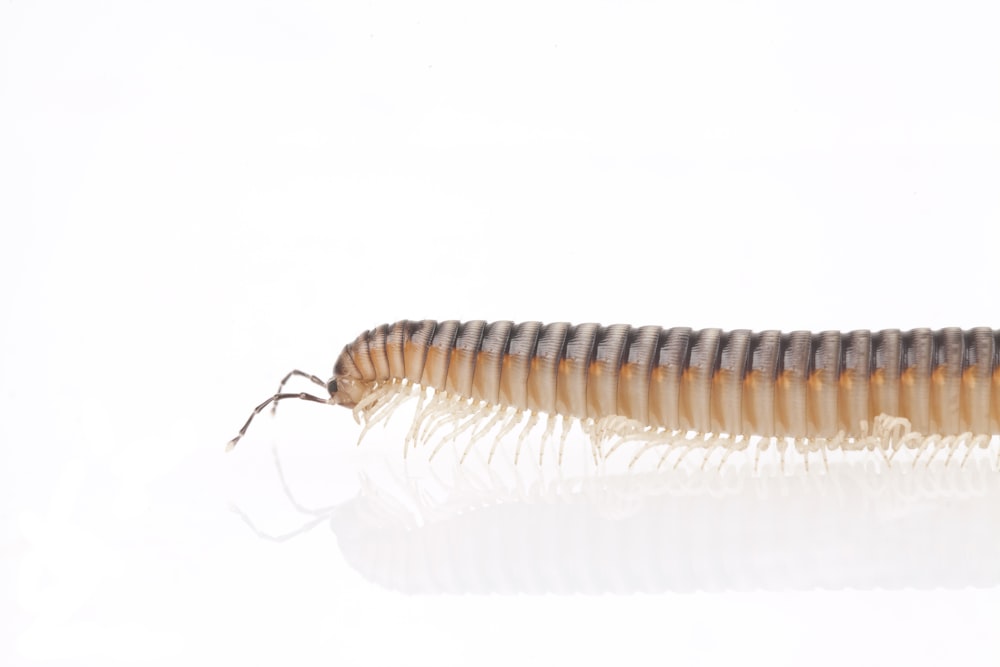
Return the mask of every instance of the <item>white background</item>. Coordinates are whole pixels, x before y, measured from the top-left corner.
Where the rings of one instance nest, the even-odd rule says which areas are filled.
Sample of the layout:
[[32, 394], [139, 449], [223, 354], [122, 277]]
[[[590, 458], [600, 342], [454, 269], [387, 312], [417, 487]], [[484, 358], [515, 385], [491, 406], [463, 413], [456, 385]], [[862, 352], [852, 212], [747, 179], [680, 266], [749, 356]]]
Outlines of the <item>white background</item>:
[[[385, 589], [346, 563], [337, 534], [324, 524], [281, 544], [259, 539], [229, 508], [235, 503], [266, 532], [286, 533], [304, 522], [282, 493], [269, 448], [278, 443], [290, 486], [304, 505], [333, 505], [357, 494], [356, 427], [346, 411], [296, 402], [259, 422], [232, 455], [222, 446], [286, 371], [297, 366], [326, 377], [339, 349], [366, 327], [399, 319], [502, 319], [763, 328], [998, 327], [1000, 220], [1000, 14], [993, 3], [796, 3], [524, 2], [473, 9], [470, 3], [42, 2], [7, 0], [0, 10], [0, 664], [86, 663], [491, 664], [530, 662], [812, 664], [996, 664], [1000, 589], [966, 589], [556, 595], [411, 595]], [[390, 431], [360, 448], [398, 458], [399, 434]]]

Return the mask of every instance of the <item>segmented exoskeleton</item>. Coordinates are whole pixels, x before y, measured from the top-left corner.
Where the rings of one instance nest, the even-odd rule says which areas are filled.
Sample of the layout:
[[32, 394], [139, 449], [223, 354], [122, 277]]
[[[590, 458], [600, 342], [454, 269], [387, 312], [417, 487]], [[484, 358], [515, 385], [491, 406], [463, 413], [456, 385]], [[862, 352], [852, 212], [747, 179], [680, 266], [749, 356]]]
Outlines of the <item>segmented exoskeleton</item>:
[[[406, 441], [426, 440], [447, 424], [453, 428], [444, 441], [472, 428], [474, 438], [500, 424], [498, 439], [528, 417], [517, 443], [545, 416], [545, 439], [553, 432], [555, 416], [562, 418], [564, 442], [569, 423], [580, 422], [595, 440], [595, 456], [608, 454], [627, 440], [641, 440], [650, 445], [721, 446], [730, 451], [744, 448], [752, 435], [782, 447], [789, 442], [802, 451], [875, 448], [890, 456], [899, 449], [948, 451], [948, 460], [958, 447], [986, 447], [1000, 430], [1000, 332], [987, 328], [970, 329], [796, 332], [672, 328], [648, 326], [515, 322], [402, 321], [363, 332], [342, 350], [329, 383], [297, 370], [287, 375], [276, 394], [259, 406], [229, 446], [234, 446], [256, 414], [273, 402], [292, 397], [351, 407], [367, 428], [387, 417], [405, 397], [417, 395], [421, 401]], [[327, 388], [329, 399], [302, 393], [280, 393], [286, 381], [297, 374]], [[605, 453], [599, 444], [609, 437], [618, 441]]]

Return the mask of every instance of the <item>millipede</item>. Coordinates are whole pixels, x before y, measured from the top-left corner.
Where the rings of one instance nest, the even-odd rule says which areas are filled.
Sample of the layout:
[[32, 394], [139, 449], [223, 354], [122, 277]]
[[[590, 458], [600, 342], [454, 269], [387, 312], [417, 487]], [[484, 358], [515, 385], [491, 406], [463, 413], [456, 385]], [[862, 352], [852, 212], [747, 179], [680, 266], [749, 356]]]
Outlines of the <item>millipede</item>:
[[[489, 457], [502, 439], [519, 427], [515, 463], [525, 437], [537, 427], [543, 428], [539, 458], [560, 422], [559, 461], [571, 426], [578, 423], [590, 437], [595, 463], [629, 442], [641, 442], [630, 461], [631, 466], [648, 450], [663, 446], [658, 467], [676, 450], [675, 467], [690, 449], [722, 450], [720, 469], [731, 453], [747, 449], [754, 441], [757, 454], [774, 445], [783, 454], [790, 447], [806, 455], [837, 450], [876, 451], [888, 464], [899, 451], [911, 452], [914, 466], [923, 458], [927, 464], [943, 452], [945, 465], [960, 451], [962, 465], [975, 450], [986, 450], [1000, 432], [1000, 331], [986, 327], [838, 332], [720, 330], [677, 327], [521, 322], [404, 320], [365, 331], [341, 350], [329, 381], [295, 369], [283, 378], [276, 393], [256, 407], [227, 449], [233, 449], [260, 411], [292, 398], [351, 408], [362, 429], [359, 441], [371, 427], [386, 420], [406, 399], [417, 398], [417, 409], [404, 441], [404, 449], [436, 439], [431, 458], [447, 443], [468, 433], [462, 460], [481, 436], [496, 431]], [[329, 397], [284, 390], [287, 382], [298, 376], [324, 388]]]

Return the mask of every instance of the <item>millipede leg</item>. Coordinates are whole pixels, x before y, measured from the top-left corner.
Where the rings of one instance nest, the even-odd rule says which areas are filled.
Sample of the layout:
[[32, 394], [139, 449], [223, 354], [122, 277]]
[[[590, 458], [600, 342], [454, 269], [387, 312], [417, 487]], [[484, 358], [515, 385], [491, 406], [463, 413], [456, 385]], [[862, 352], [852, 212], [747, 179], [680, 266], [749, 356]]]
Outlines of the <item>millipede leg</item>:
[[236, 436], [226, 444], [226, 451], [231, 451], [245, 434], [250, 424], [257, 415], [269, 405], [285, 399], [293, 398], [326, 404], [328, 400], [306, 393], [279, 393], [272, 396], [256, 407]]
[[708, 462], [713, 452], [713, 448], [709, 447], [706, 447], [701, 464], [699, 467], [699, 472], [704, 472], [706, 468]]
[[946, 446], [948, 452], [943, 465], [947, 467], [958, 444], [961, 440], [963, 436], [950, 436], [942, 442], [942, 446]]
[[403, 457], [406, 458], [409, 446], [412, 442], [415, 448], [417, 432], [420, 424], [420, 418], [427, 394], [425, 389], [419, 387], [419, 395], [414, 417], [409, 430], [404, 439], [403, 446]]
[[[628, 465], [628, 469], [631, 470], [640, 458], [648, 451], [656, 447], [659, 443], [652, 440], [642, 444], [638, 451], [633, 456]], [[668, 452], [673, 443], [669, 440], [665, 445]]]
[[886, 448], [881, 447], [877, 447], [878, 450], [886, 464], [887, 469], [892, 469], [892, 460], [893, 456], [897, 450], [893, 450], [887, 453]]
[[555, 428], [555, 416], [552, 414], [546, 414], [546, 423], [539, 447], [539, 466], [543, 465], [544, 454], [547, 444], [554, 432]]
[[[499, 446], [501, 440], [508, 430], [507, 426], [510, 422], [509, 418], [502, 423], [498, 432], [495, 436], [491, 445], [487, 458], [487, 465], [491, 466], [496, 451]], [[496, 422], [500, 424], [500, 421]]]
[[960, 468], [964, 468], [974, 448], [974, 441], [969, 443], [968, 442], [967, 450], [964, 455], [962, 459], [960, 464]]
[[[673, 467], [673, 470], [677, 470], [681, 463], [689, 452], [691, 451], [691, 445], [685, 444], [681, 449], [678, 457]], [[665, 456], [658, 465], [658, 469], [666, 458]]]
[[[664, 453], [660, 458], [656, 466], [656, 469], [659, 470], [662, 466], [671, 452], [671, 448], [669, 446]], [[680, 451], [682, 452], [681, 457], [683, 454], [689, 447], [685, 444]]]
[[357, 424], [361, 424], [363, 418], [366, 423], [384, 406], [384, 401], [396, 388], [395, 384], [387, 383], [377, 387], [355, 405], [352, 411], [354, 419]]
[[582, 421], [582, 426], [585, 433], [589, 433], [591, 444], [591, 450], [593, 459], [595, 466], [599, 466], [599, 461], [601, 450], [601, 441], [603, 438], [601, 425], [595, 423], [591, 418], [586, 421]]
[[608, 458], [623, 444], [628, 440], [628, 436], [620, 436], [611, 446], [606, 453], [606, 457]]
[[750, 439], [741, 434], [735, 436], [732, 441], [732, 446], [726, 449], [722, 456], [716, 472], [721, 473], [726, 463], [733, 452], [738, 451], [742, 452], [746, 451], [750, 443]]
[[721, 473], [726, 462], [734, 450], [733, 448], [729, 448], [724, 452], [722, 456], [719, 464], [717, 468], [717, 472]]
[[759, 474], [759, 463], [761, 452], [766, 449], [769, 448], [773, 438], [762, 438], [757, 444], [754, 458], [753, 475], [756, 476]]
[[788, 446], [788, 442], [784, 439], [780, 439], [777, 446], [780, 456], [779, 468], [781, 476], [785, 476], [785, 453]]
[[424, 427], [423, 433], [419, 436], [422, 445], [428, 444], [433, 437], [435, 433], [448, 424], [452, 424], [453, 428], [457, 428], [458, 423], [474, 410], [467, 400], [463, 400], [458, 397], [454, 397], [450, 402], [453, 404], [451, 410], [443, 408], [429, 419], [427, 423]]
[[413, 442], [415, 447], [425, 443], [423, 437], [427, 424], [440, 414], [450, 400], [451, 399], [441, 392], [435, 392], [432, 399], [419, 411], [415, 413], [410, 432], [413, 434]]
[[443, 437], [447, 440], [455, 440], [468, 429], [473, 428], [473, 433], [469, 436], [474, 442], [477, 437], [477, 429], [490, 414], [490, 410], [489, 406], [470, 405], [469, 409], [464, 411], [450, 422], [453, 424], [453, 430]]
[[992, 438], [987, 435], [977, 435], [967, 445], [967, 450], [959, 467], [963, 468], [971, 455], [972, 451], [978, 447], [984, 448], [988, 447]]
[[492, 414], [492, 417], [487, 421], [485, 425], [475, 429], [474, 427], [468, 443], [464, 450], [459, 462], [463, 463], [477, 441], [486, 433], [490, 430], [502, 419], [503, 409], [498, 405], [493, 407], [484, 406], [482, 410], [475, 413], [471, 418], [455, 431], [448, 435], [448, 439], [453, 439], [472, 425], [481, 425], [488, 415]]
[[916, 469], [917, 465], [925, 450], [926, 449], [933, 444], [936, 443], [937, 439], [935, 436], [925, 437], [922, 443], [918, 449], [913, 461], [912, 466], [913, 469]]
[[721, 448], [726, 451], [730, 450], [727, 444], [731, 444], [731, 438], [721, 435], [717, 437], [709, 437], [712, 435], [707, 433], [703, 441], [705, 449], [702, 461], [699, 469], [702, 473], [706, 468], [707, 464], [715, 449]]
[[[474, 415], [465, 422], [454, 430], [443, 439], [441, 444], [448, 441], [455, 441], [460, 434], [475, 424], [481, 423], [482, 416], [478, 415]], [[459, 464], [463, 464], [468, 455], [478, 439], [476, 430], [469, 437], [469, 441], [463, 451], [459, 459]]]
[[[501, 440], [523, 419], [524, 411], [515, 411], [509, 415], [502, 425], [492, 444], [487, 461], [487, 465], [491, 464], [493, 458], [496, 450]], [[515, 453], [515, 457], [514, 466], [517, 462], [517, 453]]]
[[563, 459], [564, 448], [567, 437], [572, 426], [572, 420], [562, 415], [562, 427], [559, 444], [557, 460], [560, 468], [561, 468]]
[[[291, 378], [296, 376], [305, 378], [315, 384], [325, 389], [327, 386], [326, 382], [325, 382], [316, 376], [297, 369], [289, 372], [280, 382], [277, 390], [274, 394], [281, 394], [285, 386]], [[275, 415], [278, 402], [273, 402], [271, 409], [271, 414]]]
[[935, 441], [934, 445], [929, 448], [929, 456], [926, 462], [926, 468], [930, 468], [931, 464], [936, 457], [940, 452], [942, 447], [947, 445], [947, 439]]
[[365, 422], [358, 439], [358, 445], [368, 432], [376, 425], [381, 422], [386, 425], [389, 419], [399, 405], [412, 396], [412, 388], [404, 384], [394, 384], [390, 385], [386, 395], [393, 392], [398, 392], [389, 399], [384, 402], [379, 402], [373, 405], [365, 416]]
[[433, 461], [439, 452], [445, 445], [446, 443], [450, 441], [447, 437], [442, 437], [437, 442], [428, 458], [428, 461]]
[[879, 449], [883, 454], [888, 466], [891, 467], [893, 459], [896, 455], [899, 450], [898, 448], [892, 448], [887, 455], [884, 449], [880, 447]]
[[[494, 428], [504, 418], [506, 411], [502, 406], [498, 405], [493, 407], [488, 406], [484, 409], [492, 413], [491, 418], [483, 425], [475, 429], [470, 437], [473, 442], [477, 441], [488, 432]], [[487, 413], [484, 412], [484, 418]]]
[[960, 444], [964, 442], [966, 445], [970, 445], [972, 440], [972, 432], [967, 432], [955, 437], [950, 446], [949, 451], [944, 464], [946, 468], [948, 466], [954, 454], [957, 450]]
[[521, 431], [518, 436], [515, 451], [514, 462], [515, 466], [517, 465], [523, 443], [527, 435], [534, 427], [537, 423], [539, 418], [537, 412], [532, 412], [530, 417], [525, 427]]

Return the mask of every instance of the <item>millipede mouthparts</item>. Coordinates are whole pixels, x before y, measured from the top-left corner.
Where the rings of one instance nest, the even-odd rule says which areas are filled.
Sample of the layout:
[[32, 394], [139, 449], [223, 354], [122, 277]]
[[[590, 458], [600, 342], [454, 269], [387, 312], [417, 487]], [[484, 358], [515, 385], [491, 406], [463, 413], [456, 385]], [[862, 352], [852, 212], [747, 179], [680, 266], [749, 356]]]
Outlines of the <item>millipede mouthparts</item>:
[[[496, 429], [490, 457], [502, 439], [518, 427], [516, 460], [526, 436], [544, 421], [540, 457], [560, 422], [559, 460], [572, 424], [579, 424], [590, 437], [595, 461], [608, 456], [628, 441], [641, 443], [629, 465], [653, 448], [664, 447], [659, 466], [677, 449], [677, 463], [690, 449], [723, 450], [720, 468], [731, 453], [755, 446], [757, 453], [774, 445], [783, 454], [789, 446], [802, 453], [859, 450], [878, 451], [888, 463], [901, 450], [912, 454], [914, 466], [923, 458], [928, 464], [942, 453], [946, 464], [960, 451], [962, 465], [974, 451], [987, 449], [1000, 431], [1000, 332], [991, 328], [794, 332], [675, 328], [644, 326], [523, 322], [402, 320], [363, 332], [342, 350], [328, 382], [297, 369], [285, 376], [275, 394], [256, 407], [227, 449], [234, 448], [258, 413], [289, 398], [349, 407], [363, 427], [360, 438], [373, 426], [386, 420], [406, 399], [417, 397], [418, 405], [403, 448], [437, 439], [432, 455], [464, 433], [470, 434], [462, 459], [482, 436]], [[284, 392], [286, 383], [297, 376], [323, 387], [330, 396]]]

